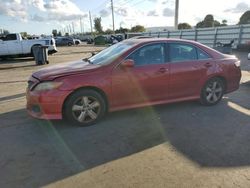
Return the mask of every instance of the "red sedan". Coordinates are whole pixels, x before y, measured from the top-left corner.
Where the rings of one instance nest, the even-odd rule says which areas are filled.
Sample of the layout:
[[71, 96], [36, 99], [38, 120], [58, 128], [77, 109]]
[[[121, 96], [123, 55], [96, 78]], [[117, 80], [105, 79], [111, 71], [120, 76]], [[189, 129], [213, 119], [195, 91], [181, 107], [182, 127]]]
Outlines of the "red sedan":
[[35, 118], [46, 119], [60, 119], [65, 118], [79, 125], [89, 125], [97, 122], [106, 112], [125, 109], [190, 100], [200, 100], [203, 105], [213, 105], [218, 103], [224, 94], [234, 91], [238, 89], [241, 77], [240, 62], [235, 56], [225, 55], [199, 43], [192, 41], [173, 39], [151, 39], [136, 39], [126, 40], [116, 44], [87, 59], [77, 62], [57, 65], [42, 69], [31, 76], [28, 82], [27, 95], [27, 109], [29, 114]]

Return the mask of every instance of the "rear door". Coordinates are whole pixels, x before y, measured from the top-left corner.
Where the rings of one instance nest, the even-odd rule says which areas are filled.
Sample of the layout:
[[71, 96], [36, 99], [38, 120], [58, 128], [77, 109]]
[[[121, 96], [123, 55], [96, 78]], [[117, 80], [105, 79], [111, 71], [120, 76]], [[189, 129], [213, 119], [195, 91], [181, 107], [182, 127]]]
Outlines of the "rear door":
[[135, 63], [135, 66], [127, 69], [123, 69], [123, 68], [119, 66], [114, 69], [112, 75], [113, 105], [117, 107], [126, 106], [131, 106], [164, 100], [167, 100], [168, 95], [169, 73], [169, 65], [166, 61], [166, 56], [165, 43], [155, 43], [146, 45], [140, 48], [127, 57], [127, 59], [133, 59]]
[[170, 100], [173, 99], [195, 97], [200, 94], [201, 83], [206, 80], [207, 76], [213, 72], [215, 66], [212, 59], [208, 54], [197, 47], [191, 44], [183, 42], [173, 42], [168, 45], [169, 52], [170, 72], [170, 77], [169, 96]]

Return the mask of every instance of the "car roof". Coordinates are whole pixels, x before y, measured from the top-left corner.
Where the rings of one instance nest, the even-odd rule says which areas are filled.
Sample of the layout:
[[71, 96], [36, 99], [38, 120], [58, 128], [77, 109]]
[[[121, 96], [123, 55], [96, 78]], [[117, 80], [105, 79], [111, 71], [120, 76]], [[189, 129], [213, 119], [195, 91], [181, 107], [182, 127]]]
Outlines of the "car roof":
[[161, 42], [178, 42], [187, 43], [201, 48], [211, 55], [212, 57], [216, 58], [220, 58], [224, 57], [224, 54], [221, 53], [201, 43], [191, 40], [182, 39], [172, 38], [141, 38], [139, 39], [131, 38], [124, 41], [125, 42], [131, 43], [135, 45], [139, 45]]
[[141, 43], [156, 42], [184, 42], [196, 44], [201, 44], [195, 41], [183, 39], [171, 38], [155, 38], [151, 37], [153, 38], [134, 38], [126, 39], [129, 41], [135, 43], [139, 43], [137, 44]]

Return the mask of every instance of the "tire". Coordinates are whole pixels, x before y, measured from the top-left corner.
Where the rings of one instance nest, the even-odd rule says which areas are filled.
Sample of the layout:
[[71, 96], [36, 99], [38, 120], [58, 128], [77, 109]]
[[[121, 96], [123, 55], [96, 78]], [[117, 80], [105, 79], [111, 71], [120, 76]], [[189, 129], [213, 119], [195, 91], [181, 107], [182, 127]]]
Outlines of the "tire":
[[94, 124], [97, 122], [105, 115], [106, 111], [106, 104], [104, 99], [102, 95], [97, 92], [93, 90], [85, 89], [74, 92], [68, 99], [67, 99], [64, 105], [63, 116], [69, 121], [79, 126], [89, 126]]
[[68, 46], [72, 46], [73, 44], [74, 43], [68, 42]]
[[213, 78], [209, 80], [208, 80], [202, 89], [200, 99], [202, 104], [207, 106], [211, 106], [217, 104], [222, 99], [225, 89], [225, 85], [223, 81], [221, 79], [217, 78]]
[[81, 44], [77, 41], [74, 43], [77, 45]]

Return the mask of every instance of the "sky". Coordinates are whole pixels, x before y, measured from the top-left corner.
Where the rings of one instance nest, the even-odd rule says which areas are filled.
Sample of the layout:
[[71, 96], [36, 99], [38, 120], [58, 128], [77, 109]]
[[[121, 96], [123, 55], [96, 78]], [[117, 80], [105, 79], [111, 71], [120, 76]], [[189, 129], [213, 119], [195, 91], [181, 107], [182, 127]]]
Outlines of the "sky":
[[[11, 32], [27, 32], [30, 34], [51, 34], [53, 29], [60, 30], [64, 32], [79, 32], [82, 30], [86, 32], [90, 31], [90, 24], [89, 11], [91, 14], [92, 20], [96, 17], [101, 17], [103, 29], [105, 30], [109, 28], [112, 29], [112, 24], [111, 5], [110, 0], [0, 0], [0, 29], [5, 29]], [[174, 26], [175, 0], [113, 0], [114, 9], [115, 29], [122, 27], [130, 28], [138, 24], [147, 27]], [[193, 26], [198, 22], [204, 19], [207, 14], [213, 14], [215, 19], [221, 22], [223, 19], [227, 20], [229, 25], [233, 25], [238, 23], [240, 17], [245, 11], [250, 10], [250, 0], [179, 0], [179, 23], [187, 22]]]

